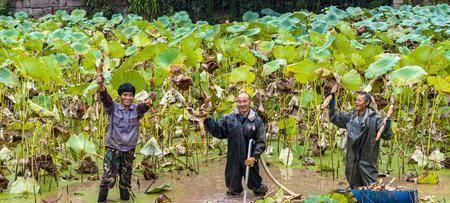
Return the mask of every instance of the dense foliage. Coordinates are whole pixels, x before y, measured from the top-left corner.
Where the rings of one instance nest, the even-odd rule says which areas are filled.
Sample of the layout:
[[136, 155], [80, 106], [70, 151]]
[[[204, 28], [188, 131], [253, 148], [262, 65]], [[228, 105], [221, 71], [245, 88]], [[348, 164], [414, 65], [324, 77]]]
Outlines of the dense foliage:
[[[277, 149], [288, 155], [281, 161], [290, 166], [289, 150], [299, 151], [298, 145], [306, 146], [302, 154], [309, 155], [314, 147], [337, 149], [342, 148], [345, 139], [341, 131], [326, 121], [326, 115], [320, 107], [322, 100], [330, 88], [330, 80], [340, 83], [338, 106], [343, 110], [351, 110], [354, 98], [352, 92], [361, 89], [371, 92], [380, 111], [386, 111], [390, 94], [394, 94], [396, 107], [393, 119], [394, 138], [381, 151], [390, 157], [382, 166], [391, 169], [393, 153], [400, 155], [398, 173], [414, 152], [422, 168], [438, 168], [448, 149], [450, 129], [449, 117], [450, 69], [450, 9], [448, 4], [420, 7], [404, 6], [399, 9], [383, 6], [369, 10], [351, 6], [344, 10], [331, 6], [319, 14], [302, 11], [280, 14], [266, 8], [259, 13], [246, 11], [241, 21], [211, 25], [204, 21], [193, 22], [185, 11], [149, 22], [138, 16], [115, 14], [109, 19], [98, 13], [87, 19], [84, 10], [75, 10], [70, 14], [62, 11], [33, 20], [22, 12], [0, 18], [0, 55], [1, 141], [7, 149], [18, 149], [13, 158], [26, 159], [51, 153], [60, 173], [69, 160], [81, 160], [86, 155], [102, 154], [103, 149], [106, 121], [96, 94], [95, 70], [101, 63], [101, 49], [105, 52], [103, 69], [108, 90], [117, 99], [116, 88], [125, 81], [133, 83], [137, 89], [136, 99], [141, 102], [149, 91], [155, 91], [158, 97], [155, 110], [142, 120], [141, 143], [146, 143], [150, 137], [156, 137], [148, 145], [153, 152], [156, 147], [185, 146], [187, 154], [197, 151], [203, 152], [198, 130], [191, 120], [207, 97], [212, 97], [209, 105], [215, 109], [213, 116], [217, 117], [233, 110], [234, 96], [241, 88], [253, 95], [254, 108], [263, 117], [270, 136], [268, 146], [278, 141]], [[12, 169], [18, 170], [6, 157], [2, 162]], [[217, 142], [207, 138], [213, 149]], [[153, 78], [156, 88], [149, 84]], [[186, 158], [186, 166], [191, 162]]]

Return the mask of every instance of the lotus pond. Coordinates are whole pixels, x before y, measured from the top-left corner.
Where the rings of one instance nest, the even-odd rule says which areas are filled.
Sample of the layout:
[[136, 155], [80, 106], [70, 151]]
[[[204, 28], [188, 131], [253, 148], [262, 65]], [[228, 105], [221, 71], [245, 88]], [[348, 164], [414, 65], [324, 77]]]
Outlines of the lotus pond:
[[[391, 94], [395, 99], [395, 109], [392, 119], [393, 139], [382, 142], [379, 170], [386, 180], [397, 179], [392, 183], [418, 189], [422, 201], [444, 201], [449, 197], [450, 161], [450, 9], [448, 3], [430, 6], [403, 6], [397, 9], [387, 6], [372, 9], [328, 7], [318, 14], [304, 11], [281, 14], [269, 9], [258, 12], [247, 11], [240, 22], [228, 22], [212, 25], [203, 21], [193, 22], [185, 11], [148, 21], [139, 16], [116, 14], [107, 19], [101, 12], [88, 17], [85, 10], [61, 11], [35, 19], [22, 12], [9, 16], [0, 16], [0, 141], [1, 145], [0, 156], [0, 202], [88, 202], [96, 198], [104, 148], [107, 120], [96, 92], [97, 84], [95, 80], [98, 67], [102, 68], [109, 93], [116, 99], [118, 85], [130, 81], [136, 88], [135, 102], [142, 102], [154, 91], [157, 97], [153, 109], [141, 120], [140, 137], [134, 164], [133, 188], [136, 202], [153, 201], [162, 193], [177, 202], [214, 201], [241, 201], [226, 197], [223, 176], [226, 142], [214, 139], [210, 136], [202, 137], [197, 123], [200, 106], [206, 103], [212, 110], [211, 115], [216, 118], [232, 111], [236, 95], [242, 88], [252, 95], [253, 107], [264, 120], [267, 131], [267, 148], [264, 155], [277, 179], [302, 195], [303, 201], [352, 202], [333, 190], [347, 187], [343, 171], [345, 151], [345, 132], [330, 123], [321, 105], [334, 83], [339, 84], [338, 105], [343, 112], [354, 109], [355, 91], [364, 89], [374, 97], [376, 109], [384, 115], [389, 107]], [[273, 192], [260, 202], [278, 202], [287, 201], [263, 173], [263, 178]], [[109, 200], [117, 200], [117, 190], [112, 190]]]

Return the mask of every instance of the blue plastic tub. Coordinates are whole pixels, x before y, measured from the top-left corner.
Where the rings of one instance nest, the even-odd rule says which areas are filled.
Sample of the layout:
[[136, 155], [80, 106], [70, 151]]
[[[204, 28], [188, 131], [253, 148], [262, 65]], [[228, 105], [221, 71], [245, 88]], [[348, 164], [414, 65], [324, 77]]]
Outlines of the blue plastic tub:
[[359, 203], [417, 203], [418, 201], [418, 192], [417, 190], [395, 191], [379, 191], [367, 190], [363, 190], [351, 189], [352, 192]]

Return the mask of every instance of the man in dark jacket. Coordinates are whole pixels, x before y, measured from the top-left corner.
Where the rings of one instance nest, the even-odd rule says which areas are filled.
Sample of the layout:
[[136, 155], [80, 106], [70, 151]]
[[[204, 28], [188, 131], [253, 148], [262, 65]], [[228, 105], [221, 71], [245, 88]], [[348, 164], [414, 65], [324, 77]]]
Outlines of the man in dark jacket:
[[134, 159], [134, 151], [139, 138], [139, 121], [153, 104], [151, 99], [146, 100], [145, 103], [137, 104], [133, 104], [135, 89], [130, 83], [124, 83], [119, 87], [118, 91], [120, 103], [114, 102], [104, 86], [103, 79], [103, 75], [97, 75], [98, 90], [101, 102], [103, 103], [105, 113], [108, 114], [109, 122], [106, 139], [106, 150], [103, 162], [103, 175], [101, 179], [98, 202], [106, 202], [109, 188], [114, 186], [118, 175], [119, 177], [120, 200], [129, 200], [130, 196], [133, 161]]
[[[245, 92], [241, 92], [237, 98], [237, 108], [231, 113], [224, 116], [218, 120], [208, 117], [204, 122], [206, 129], [215, 137], [219, 139], [227, 139], [228, 143], [227, 150], [227, 160], [225, 172], [226, 187], [228, 188], [227, 194], [234, 195], [240, 194], [243, 190], [242, 183], [242, 179], [245, 174], [245, 170], [246, 166], [250, 166], [248, 184], [248, 188], [252, 190], [257, 196], [261, 196], [265, 195], [268, 189], [262, 182], [262, 178], [259, 173], [258, 159], [264, 151], [266, 146], [265, 128], [262, 120], [255, 111], [250, 108], [250, 95]], [[250, 138], [255, 141], [251, 151], [251, 157], [247, 159], [248, 146]]]
[[[377, 132], [382, 127], [383, 120], [377, 112], [368, 106], [372, 103], [370, 95], [366, 92], [360, 91], [357, 92], [355, 111], [341, 113], [336, 109], [335, 104], [334, 95], [337, 89], [337, 85], [331, 90], [332, 98], [330, 104], [328, 107], [330, 121], [340, 128], [345, 128], [347, 131], [347, 146], [345, 174], [351, 188], [356, 188], [362, 186], [367, 186], [371, 184], [376, 183], [378, 174], [377, 165], [380, 143], [376, 138]], [[387, 119], [385, 129], [381, 137], [386, 140], [390, 139], [392, 135], [390, 124], [390, 119]]]

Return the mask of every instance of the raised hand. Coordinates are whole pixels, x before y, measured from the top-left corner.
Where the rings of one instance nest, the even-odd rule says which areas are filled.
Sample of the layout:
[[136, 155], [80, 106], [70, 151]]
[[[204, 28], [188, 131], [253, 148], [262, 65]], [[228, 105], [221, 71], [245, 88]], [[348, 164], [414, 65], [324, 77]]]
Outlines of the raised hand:
[[104, 85], [104, 79], [103, 74], [98, 74], [97, 76], [97, 80], [98, 90], [101, 92], [105, 91], [106, 89]]

